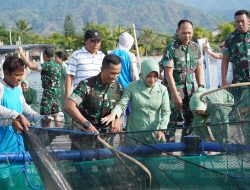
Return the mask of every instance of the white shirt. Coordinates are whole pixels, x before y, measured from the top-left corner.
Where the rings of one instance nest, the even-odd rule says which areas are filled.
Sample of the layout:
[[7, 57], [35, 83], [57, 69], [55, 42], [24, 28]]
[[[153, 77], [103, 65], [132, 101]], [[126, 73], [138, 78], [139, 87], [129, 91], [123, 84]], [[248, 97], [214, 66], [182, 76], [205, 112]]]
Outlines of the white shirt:
[[103, 59], [105, 55], [100, 51], [96, 51], [98, 52], [94, 55], [87, 51], [85, 47], [82, 47], [84, 48], [74, 51], [68, 63], [67, 74], [75, 76], [74, 77], [73, 85], [75, 89], [80, 81], [84, 80], [93, 76], [95, 76], [99, 74], [101, 70], [101, 67]]

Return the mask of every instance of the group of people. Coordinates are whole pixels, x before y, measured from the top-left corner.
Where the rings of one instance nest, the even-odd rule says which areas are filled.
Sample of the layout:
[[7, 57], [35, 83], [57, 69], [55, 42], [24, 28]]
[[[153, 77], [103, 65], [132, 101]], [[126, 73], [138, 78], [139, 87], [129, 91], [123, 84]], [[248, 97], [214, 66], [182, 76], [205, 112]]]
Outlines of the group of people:
[[[141, 64], [141, 78], [139, 79], [136, 58], [130, 51], [134, 41], [133, 37], [127, 32], [121, 34], [117, 48], [106, 56], [100, 50], [102, 37], [99, 31], [92, 29], [86, 31], [84, 37], [84, 47], [73, 52], [67, 64], [67, 69], [63, 69], [63, 59], [61, 54], [56, 54], [56, 59], [62, 59], [57, 64], [53, 59], [53, 52], [49, 48], [44, 51], [44, 64], [32, 64], [21, 48], [19, 51], [22, 59], [11, 56], [6, 59], [3, 67], [4, 73], [4, 78], [1, 82], [0, 100], [0, 106], [1, 126], [8, 126], [15, 134], [20, 135], [17, 131], [22, 131], [22, 126], [27, 127], [31, 124], [25, 116], [35, 116], [31, 119], [39, 118], [43, 115], [52, 115], [55, 121], [61, 121], [58, 117], [59, 107], [58, 98], [60, 94], [61, 105], [65, 115], [73, 119], [71, 129], [92, 132], [104, 132], [108, 130], [112, 132], [122, 132], [121, 115], [127, 110], [128, 117], [126, 131], [151, 131], [144, 133], [133, 133], [124, 141], [128, 144], [134, 144], [135, 140], [141, 143], [152, 143], [174, 141], [175, 133], [174, 129], [181, 120], [184, 126], [203, 123], [205, 121], [203, 117], [217, 117], [212, 108], [205, 103], [200, 101], [201, 92], [205, 92], [203, 76], [203, 65], [200, 48], [192, 39], [193, 35], [193, 23], [189, 20], [180, 20], [177, 27], [177, 39], [167, 45], [161, 63], [163, 65], [166, 84], [162, 84], [157, 80], [160, 76], [159, 63], [150, 59], [144, 60]], [[249, 16], [247, 11], [239, 10], [234, 15], [236, 30], [225, 39], [222, 58], [222, 86], [228, 85], [225, 79], [227, 72], [229, 60], [233, 65], [234, 76], [233, 83], [249, 82], [250, 62], [250, 45]], [[11, 93], [23, 96], [18, 86], [22, 79], [23, 71], [26, 66], [41, 73], [43, 92], [41, 103], [40, 114], [33, 111], [26, 104], [23, 98], [18, 99], [18, 104], [10, 105], [4, 104], [12, 99]], [[218, 98], [222, 101], [233, 101], [231, 96], [226, 91], [209, 98]], [[91, 139], [81, 139], [77, 138], [72, 147], [82, 148], [82, 142], [91, 141]], [[1, 142], [5, 142], [6, 127], [0, 127], [0, 134]], [[209, 139], [209, 134], [205, 131], [194, 131], [204, 139]], [[183, 127], [182, 132], [182, 137], [193, 133], [188, 127]], [[215, 132], [215, 139], [221, 134]], [[197, 84], [195, 85], [193, 75], [195, 75]], [[195, 86], [199, 86], [196, 93]], [[61, 79], [65, 77], [65, 81]], [[12, 126], [17, 130], [13, 130]]]

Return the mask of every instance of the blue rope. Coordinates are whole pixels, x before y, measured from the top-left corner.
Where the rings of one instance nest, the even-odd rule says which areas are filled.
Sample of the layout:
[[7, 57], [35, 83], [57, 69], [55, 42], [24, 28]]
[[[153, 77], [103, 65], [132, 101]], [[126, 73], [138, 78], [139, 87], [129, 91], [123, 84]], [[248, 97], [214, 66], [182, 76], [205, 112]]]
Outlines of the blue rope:
[[30, 188], [35, 190], [42, 189], [43, 187], [42, 185], [38, 186], [36, 186], [32, 184], [31, 183], [28, 176], [29, 172], [28, 174], [28, 165], [31, 165], [32, 163], [32, 162], [29, 157], [23, 146], [21, 146], [22, 144], [22, 139], [21, 135], [18, 135], [18, 142], [19, 148], [19, 152], [18, 154], [22, 153], [21, 154], [23, 155], [24, 161], [24, 165], [22, 171], [24, 175], [28, 185]]
[[[8, 153], [6, 153], [6, 160], [7, 164], [6, 167], [2, 167], [0, 168], [5, 170], [8, 169], [12, 169], [10, 168], [14, 166], [12, 165], [16, 165], [20, 157], [20, 155], [22, 155], [24, 162], [23, 168], [22, 166], [21, 169], [17, 169], [14, 174], [11, 171], [11, 176], [13, 176], [13, 177], [23, 173], [29, 187], [32, 189], [38, 190], [39, 189], [43, 189], [43, 185], [37, 186], [32, 185], [28, 177], [29, 172], [28, 171], [28, 165], [31, 165], [32, 163], [32, 162], [29, 155], [25, 150], [23, 144], [23, 138], [20, 134], [15, 131], [13, 131], [11, 138], [16, 138], [17, 140], [15, 143], [11, 144], [8, 145], [8, 149], [13, 147], [16, 146], [18, 150], [11, 162], [9, 161], [8, 157]], [[42, 182], [41, 183], [42, 185]]]

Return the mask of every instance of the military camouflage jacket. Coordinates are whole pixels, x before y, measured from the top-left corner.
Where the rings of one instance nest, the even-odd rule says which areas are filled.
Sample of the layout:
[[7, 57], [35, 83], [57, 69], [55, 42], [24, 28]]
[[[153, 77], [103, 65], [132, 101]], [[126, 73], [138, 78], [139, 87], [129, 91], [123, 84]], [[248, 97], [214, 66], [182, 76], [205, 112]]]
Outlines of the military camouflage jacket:
[[61, 70], [59, 64], [55, 63], [55, 62], [51, 60], [47, 62], [45, 62], [42, 64], [41, 65], [41, 78], [43, 90], [47, 90], [52, 92], [54, 95], [57, 94], [60, 87]]
[[250, 80], [249, 71], [250, 73], [250, 27], [248, 31], [248, 32], [244, 34], [242, 34], [238, 31], [236, 30], [229, 35], [226, 39], [225, 42], [225, 46], [223, 50], [223, 55], [229, 57], [229, 61], [233, 64], [233, 79], [232, 83], [249, 82]]
[[92, 123], [95, 127], [99, 128], [103, 127], [100, 121], [101, 118], [109, 114], [113, 108], [119, 100], [122, 94], [121, 86], [116, 82], [115, 84], [110, 85], [106, 85], [102, 83], [101, 76], [99, 73], [98, 75], [87, 79], [80, 82], [73, 92], [69, 98], [75, 101], [81, 114]]
[[179, 94], [182, 98], [184, 98], [185, 90], [187, 90], [187, 94], [190, 96], [194, 91], [193, 80], [193, 74], [196, 69], [198, 64], [202, 64], [201, 57], [201, 53], [198, 46], [195, 42], [191, 42], [188, 46], [181, 45], [180, 40], [176, 40], [171, 43], [167, 45], [164, 55], [162, 59], [162, 63], [164, 67], [172, 67], [173, 69], [173, 77], [175, 81], [177, 90]]

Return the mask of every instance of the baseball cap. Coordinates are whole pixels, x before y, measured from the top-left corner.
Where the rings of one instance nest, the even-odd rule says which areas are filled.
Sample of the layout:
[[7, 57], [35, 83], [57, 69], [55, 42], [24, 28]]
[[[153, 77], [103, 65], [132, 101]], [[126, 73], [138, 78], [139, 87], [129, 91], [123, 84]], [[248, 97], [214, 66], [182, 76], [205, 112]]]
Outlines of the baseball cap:
[[89, 29], [91, 30], [87, 30], [85, 33], [84, 38], [86, 41], [88, 39], [101, 40], [101, 36], [100, 32], [94, 29]]

